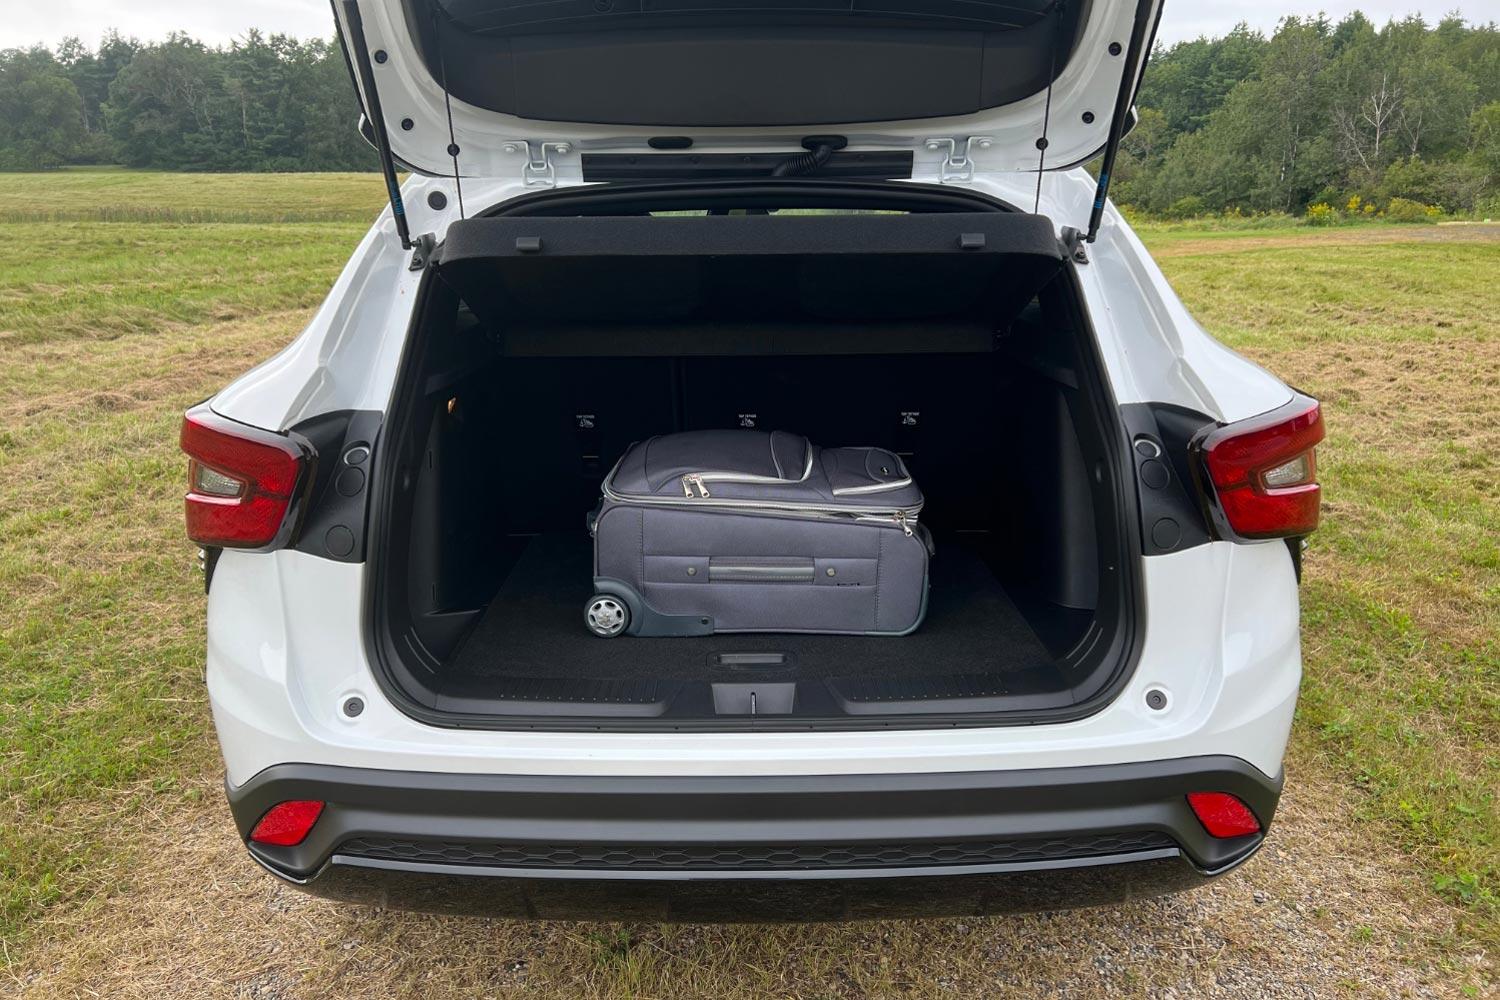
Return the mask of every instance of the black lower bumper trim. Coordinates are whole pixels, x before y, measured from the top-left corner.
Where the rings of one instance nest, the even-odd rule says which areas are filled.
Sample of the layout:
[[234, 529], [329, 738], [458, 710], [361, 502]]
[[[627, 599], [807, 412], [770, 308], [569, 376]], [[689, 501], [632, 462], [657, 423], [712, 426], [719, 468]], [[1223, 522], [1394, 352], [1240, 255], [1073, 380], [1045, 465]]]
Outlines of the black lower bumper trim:
[[460, 867], [504, 871], [599, 874], [628, 872], [650, 877], [709, 872], [721, 876], [742, 877], [752, 872], [777, 877], [787, 873], [915, 871], [956, 868], [975, 870], [987, 867], [1081, 862], [1088, 859], [1163, 850], [1175, 856], [1178, 847], [1169, 835], [1155, 830], [1126, 833], [1002, 839], [824, 844], [537, 844], [395, 838], [358, 838], [341, 843], [335, 856], [355, 861], [384, 862], [441, 869]]
[[[1262, 835], [1221, 840], [1209, 836], [1185, 803], [1188, 791], [1227, 791], [1241, 798], [1268, 828], [1282, 784], [1235, 757], [1204, 757], [1106, 766], [994, 772], [770, 777], [659, 778], [435, 774], [294, 764], [271, 767], [228, 794], [242, 837], [273, 804], [291, 799], [317, 799], [329, 803], [305, 843], [294, 847], [249, 846], [267, 869], [318, 894], [412, 908], [535, 915], [568, 912], [575, 902], [593, 917], [636, 909], [598, 909], [598, 900], [634, 901], [657, 919], [707, 912], [704, 897], [742, 898], [708, 887], [757, 883], [752, 899], [782, 899], [767, 884], [809, 884], [813, 907], [792, 907], [797, 919], [840, 919], [874, 908], [876, 895], [894, 894], [897, 912], [927, 912], [940, 904], [906, 905], [923, 899], [916, 883], [955, 899], [956, 913], [1077, 905], [1186, 888], [1238, 865], [1262, 843]], [[883, 894], [857, 885], [885, 883]], [[760, 919], [730, 912], [720, 919]]]
[[312, 894], [342, 902], [454, 915], [476, 915], [555, 920], [746, 923], [985, 915], [1109, 905], [1197, 888], [1211, 881], [1174, 851], [1100, 858], [1086, 865], [999, 872], [887, 872], [875, 879], [866, 873], [827, 878], [688, 879], [661, 877], [635, 879], [545, 878], [519, 873], [451, 867], [439, 870], [334, 857], [318, 877], [300, 886]]

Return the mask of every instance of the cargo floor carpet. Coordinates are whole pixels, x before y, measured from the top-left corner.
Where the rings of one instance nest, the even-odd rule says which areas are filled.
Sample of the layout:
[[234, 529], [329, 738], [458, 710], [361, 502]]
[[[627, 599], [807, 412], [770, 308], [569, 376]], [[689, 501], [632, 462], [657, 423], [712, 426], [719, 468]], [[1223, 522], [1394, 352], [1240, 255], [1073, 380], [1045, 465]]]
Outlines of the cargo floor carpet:
[[[585, 630], [582, 611], [591, 593], [592, 541], [582, 532], [515, 539], [524, 548], [499, 592], [448, 668], [457, 676], [482, 677], [697, 680], [702, 681], [776, 680], [945, 675], [1026, 671], [1051, 666], [1052, 657], [976, 551], [962, 544], [940, 543], [931, 567], [931, 592], [926, 620], [917, 632], [904, 638], [767, 634], [671, 638], [597, 638]], [[785, 653], [785, 666], [729, 667], [714, 661], [720, 653]]]

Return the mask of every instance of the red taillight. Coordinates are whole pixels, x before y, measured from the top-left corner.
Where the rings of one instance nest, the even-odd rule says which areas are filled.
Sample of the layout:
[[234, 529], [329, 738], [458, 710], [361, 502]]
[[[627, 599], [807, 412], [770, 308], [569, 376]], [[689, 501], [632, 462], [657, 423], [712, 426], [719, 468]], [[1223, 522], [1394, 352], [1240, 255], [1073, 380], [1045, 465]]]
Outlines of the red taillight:
[[1233, 795], [1221, 792], [1197, 792], [1186, 795], [1188, 802], [1195, 815], [1210, 835], [1216, 838], [1230, 838], [1259, 833], [1262, 828], [1256, 817], [1242, 801]]
[[309, 451], [293, 438], [238, 423], [213, 413], [206, 404], [195, 407], [185, 415], [181, 432], [181, 448], [191, 457], [186, 508], [187, 533], [195, 541], [208, 547], [263, 548], [277, 541], [297, 491]]
[[1319, 402], [1299, 394], [1293, 402], [1261, 416], [1219, 427], [1205, 435], [1197, 445], [1227, 533], [1242, 539], [1262, 539], [1306, 535], [1318, 527], [1321, 491], [1316, 479], [1315, 446], [1324, 439], [1324, 427]]
[[259, 821], [250, 834], [250, 840], [256, 843], [274, 846], [296, 846], [304, 841], [323, 811], [325, 803], [321, 801], [297, 800], [283, 802], [271, 808]]

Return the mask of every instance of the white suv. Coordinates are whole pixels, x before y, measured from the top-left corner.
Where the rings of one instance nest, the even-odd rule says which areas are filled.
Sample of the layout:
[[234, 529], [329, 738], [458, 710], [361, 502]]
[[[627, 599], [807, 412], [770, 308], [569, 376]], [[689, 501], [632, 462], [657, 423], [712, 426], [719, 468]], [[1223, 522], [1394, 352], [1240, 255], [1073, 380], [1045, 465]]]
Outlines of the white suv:
[[[234, 817], [253, 857], [275, 876], [324, 895], [401, 906], [542, 916], [751, 919], [1050, 908], [1194, 886], [1235, 867], [1260, 847], [1276, 805], [1300, 673], [1297, 579], [1300, 544], [1319, 519], [1313, 450], [1323, 435], [1319, 405], [1215, 342], [1191, 320], [1124, 220], [1106, 204], [1109, 175], [1160, 12], [1157, 0], [826, 5], [799, 0], [655, 5], [628, 0], [337, 0], [338, 25], [392, 198], [308, 328], [288, 349], [187, 413], [181, 441], [192, 461], [186, 518], [209, 575], [207, 675]], [[909, 636], [718, 635], [600, 640], [582, 622], [593, 583], [587, 516], [613, 463], [633, 441], [675, 431], [738, 427], [795, 430], [819, 441], [896, 450], [921, 483], [936, 549], [925, 625]], [[1104, 154], [1098, 182], [1080, 165]]]

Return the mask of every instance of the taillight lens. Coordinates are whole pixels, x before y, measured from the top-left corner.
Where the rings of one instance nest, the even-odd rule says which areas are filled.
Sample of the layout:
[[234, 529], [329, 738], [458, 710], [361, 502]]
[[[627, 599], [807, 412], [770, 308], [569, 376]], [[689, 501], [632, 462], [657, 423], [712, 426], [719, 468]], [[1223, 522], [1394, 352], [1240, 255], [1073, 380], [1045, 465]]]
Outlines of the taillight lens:
[[1197, 447], [1227, 533], [1240, 539], [1266, 539], [1309, 534], [1318, 526], [1322, 491], [1316, 479], [1315, 446], [1324, 439], [1324, 426], [1319, 402], [1299, 394], [1291, 403], [1263, 415], [1216, 428], [1199, 439]]
[[1188, 803], [1197, 818], [1211, 836], [1223, 839], [1249, 835], [1261, 832], [1261, 825], [1253, 813], [1245, 803], [1232, 794], [1221, 792], [1196, 792], [1187, 794]]
[[325, 802], [312, 800], [295, 800], [280, 803], [268, 810], [255, 826], [250, 835], [250, 840], [256, 843], [274, 846], [296, 846], [304, 841], [319, 818], [325, 806]]
[[235, 422], [212, 412], [205, 404], [192, 408], [184, 417], [180, 440], [183, 451], [190, 457], [189, 486], [185, 505], [188, 536], [203, 546], [263, 549], [279, 540], [309, 459], [309, 449], [297, 439]]

